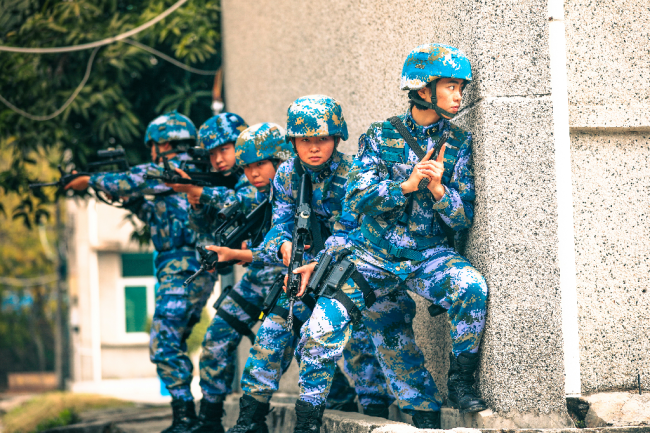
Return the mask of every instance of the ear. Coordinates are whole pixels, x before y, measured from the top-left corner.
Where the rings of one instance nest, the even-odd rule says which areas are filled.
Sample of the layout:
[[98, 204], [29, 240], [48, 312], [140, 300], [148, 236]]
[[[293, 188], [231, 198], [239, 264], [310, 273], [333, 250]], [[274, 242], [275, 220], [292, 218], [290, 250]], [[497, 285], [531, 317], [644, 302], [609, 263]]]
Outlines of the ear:
[[431, 87], [430, 89], [429, 85], [418, 90], [418, 94], [423, 100], [427, 102], [431, 102]]

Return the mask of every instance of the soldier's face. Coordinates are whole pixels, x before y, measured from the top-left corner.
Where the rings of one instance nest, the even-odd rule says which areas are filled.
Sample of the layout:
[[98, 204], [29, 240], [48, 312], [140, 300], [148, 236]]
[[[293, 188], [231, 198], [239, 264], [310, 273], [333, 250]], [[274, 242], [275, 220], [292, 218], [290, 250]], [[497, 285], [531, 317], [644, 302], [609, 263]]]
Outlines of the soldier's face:
[[335, 147], [335, 137], [331, 136], [326, 136], [324, 137], [295, 137], [294, 140], [296, 151], [300, 159], [307, 164], [312, 165], [319, 165], [325, 163], [331, 156]]
[[219, 172], [227, 171], [233, 168], [235, 164], [236, 160], [235, 155], [235, 150], [234, 143], [229, 143], [210, 150], [210, 161], [214, 169]]
[[276, 171], [272, 162], [268, 160], [264, 160], [244, 166], [244, 172], [250, 183], [257, 188], [265, 187], [274, 178]]
[[[170, 142], [166, 142], [158, 144], [158, 150], [162, 153], [171, 150], [171, 144], [168, 143]], [[156, 146], [152, 144], [150, 149], [151, 153], [152, 161], [156, 162], [158, 158], [158, 154], [156, 151]], [[168, 155], [169, 158], [172, 155]]]
[[442, 78], [438, 80], [436, 87], [437, 105], [444, 110], [456, 114], [458, 111], [462, 101], [462, 89], [464, 80], [452, 78]]

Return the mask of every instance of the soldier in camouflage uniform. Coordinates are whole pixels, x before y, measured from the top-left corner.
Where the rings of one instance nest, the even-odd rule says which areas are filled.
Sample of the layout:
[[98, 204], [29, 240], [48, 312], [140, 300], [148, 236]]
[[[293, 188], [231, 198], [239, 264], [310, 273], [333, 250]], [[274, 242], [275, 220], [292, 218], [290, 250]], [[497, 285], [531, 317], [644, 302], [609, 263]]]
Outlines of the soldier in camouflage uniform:
[[[348, 138], [347, 128], [340, 105], [333, 99], [319, 94], [297, 99], [290, 107], [288, 113], [287, 141], [292, 141], [300, 158], [291, 159], [280, 166], [273, 182], [273, 224], [261, 247], [252, 251], [252, 264], [282, 262], [287, 266], [290, 257], [299, 171], [310, 174], [313, 187], [312, 208], [322, 230], [325, 248], [330, 254], [334, 254], [346, 244], [346, 234], [342, 233], [338, 236], [329, 236], [341, 211], [346, 181], [352, 158], [335, 150], [339, 140]], [[228, 433], [261, 433], [267, 431], [264, 419], [272, 396], [278, 388], [281, 375], [290, 363], [297, 344], [301, 324], [308, 319], [315, 304], [314, 298], [309, 294], [297, 301], [293, 309], [294, 317], [294, 329], [288, 329], [287, 321], [289, 300], [282, 294], [277, 304], [265, 320], [260, 328], [244, 369], [241, 383], [244, 394], [241, 401], [241, 409], [237, 425]], [[386, 380], [373, 354], [375, 349], [362, 326], [352, 330], [352, 337], [345, 350], [345, 368], [354, 381], [356, 390], [365, 413], [387, 417], [388, 407], [394, 399], [387, 394]], [[345, 380], [341, 373], [338, 377]]]
[[[359, 141], [359, 150], [350, 174], [341, 224], [360, 225], [348, 235], [349, 259], [365, 279], [366, 290], [352, 278], [347, 279], [339, 292], [320, 297], [310, 321], [302, 328], [300, 376], [301, 397], [296, 406], [298, 418], [296, 433], [320, 431], [322, 409], [335, 363], [350, 337], [351, 318], [362, 321], [367, 327], [378, 350], [380, 361], [401, 409], [413, 416], [414, 424], [420, 428], [440, 428], [441, 399], [432, 377], [426, 369], [423, 354], [416, 345], [411, 325], [412, 316], [404, 313], [398, 302], [408, 297], [405, 288], [430, 300], [437, 312], [447, 312], [451, 325], [452, 350], [448, 386], [450, 403], [464, 412], [475, 412], [488, 407], [473, 392], [473, 375], [478, 362], [478, 351], [486, 316], [487, 287], [484, 278], [466, 259], [450, 246], [449, 241], [472, 225], [475, 195], [472, 168], [471, 134], [448, 122], [460, 107], [463, 86], [472, 79], [470, 64], [464, 54], [455, 48], [436, 44], [427, 44], [416, 48], [407, 57], [402, 73], [401, 88], [409, 91], [411, 106], [408, 112], [389, 121], [373, 123]], [[430, 160], [435, 146], [446, 131], [450, 134], [438, 158]]]
[[[244, 335], [253, 342], [254, 336], [251, 329], [259, 319], [263, 302], [276, 278], [284, 272], [283, 266], [258, 264], [249, 266], [242, 279], [229, 291], [226, 287], [214, 307], [217, 311], [205, 334], [200, 362], [201, 387], [203, 395], [197, 424], [187, 431], [195, 433], [224, 433], [221, 419], [223, 412], [223, 400], [232, 392], [231, 385], [234, 378], [237, 348]], [[269, 197], [269, 184], [280, 164], [294, 154], [286, 142], [282, 128], [272, 123], [262, 123], [246, 128], [238, 137], [236, 143], [236, 164], [243, 169], [247, 182], [238, 182], [233, 191], [222, 188], [204, 188], [199, 210], [192, 211], [192, 221], [200, 233], [211, 234], [220, 222], [215, 216], [225, 206], [239, 206], [246, 215]], [[251, 252], [217, 247], [209, 247], [218, 253], [222, 261], [234, 260], [233, 254]], [[261, 240], [270, 227], [270, 208], [267, 219], [259, 235]], [[210, 198], [203, 201], [204, 196]]]
[[187, 148], [196, 144], [196, 129], [190, 119], [176, 112], [171, 112], [158, 117], [148, 125], [145, 137], [145, 144], [150, 147], [153, 162], [132, 167], [127, 173], [102, 173], [76, 179], [67, 186], [81, 191], [89, 186], [104, 191], [113, 197], [151, 196], [138, 211], [137, 216], [150, 227], [152, 241], [157, 252], [155, 266], [158, 287], [154, 317], [151, 328], [150, 351], [151, 360], [156, 364], [158, 374], [172, 396], [174, 423], [165, 432], [184, 431], [184, 426], [196, 417], [190, 386], [192, 375], [192, 364], [186, 353], [186, 341], [214, 287], [214, 277], [204, 273], [186, 288], [182, 283], [200, 267], [195, 253], [196, 235], [188, 226], [188, 202], [183, 194], [178, 194], [158, 180], [145, 179], [145, 175], [162, 176], [164, 169], [160, 159], [166, 157], [172, 167], [178, 167], [181, 161], [190, 159], [185, 152]]
[[[235, 202], [238, 191], [243, 188], [249, 188], [250, 184], [240, 167], [236, 165], [235, 143], [241, 132], [249, 126], [239, 115], [226, 112], [214, 116], [207, 120], [199, 129], [199, 145], [210, 152], [210, 161], [215, 171], [214, 176], [218, 179], [214, 182], [219, 186], [207, 187], [180, 184], [170, 185], [176, 192], [186, 192], [189, 201], [192, 205], [191, 220], [195, 228], [201, 227], [200, 244], [210, 243], [214, 240], [209, 237], [205, 239], [203, 233], [212, 233], [209, 229], [214, 222], [214, 218], [204, 214], [212, 212], [211, 208], [220, 209]], [[189, 177], [188, 175], [178, 170], [182, 176]]]

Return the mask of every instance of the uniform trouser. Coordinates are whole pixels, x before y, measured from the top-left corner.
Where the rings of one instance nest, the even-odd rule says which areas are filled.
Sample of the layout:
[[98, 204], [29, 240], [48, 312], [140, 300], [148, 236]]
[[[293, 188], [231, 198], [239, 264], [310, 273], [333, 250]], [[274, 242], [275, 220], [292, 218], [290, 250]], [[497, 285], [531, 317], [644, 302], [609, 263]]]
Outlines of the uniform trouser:
[[[242, 305], [232, 298], [233, 295], [227, 296], [220, 305], [215, 305], [217, 312], [208, 328], [204, 339], [200, 361], [200, 383], [204, 399], [211, 402], [221, 402], [232, 392], [232, 384], [234, 379], [237, 348], [241, 341], [243, 336], [228, 323], [224, 318], [219, 315], [219, 309], [241, 322], [240, 326], [250, 329], [259, 321], [259, 311], [255, 317], [251, 317], [254, 309], [260, 310], [277, 274], [272, 268], [250, 268], [232, 290], [247, 302]], [[244, 309], [248, 309], [251, 314], [247, 313]]]
[[183, 283], [193, 272], [173, 273], [168, 265], [158, 270], [157, 274], [159, 285], [156, 297], [156, 305], [150, 333], [150, 360], [157, 365], [157, 373], [169, 391], [173, 399], [186, 400], [193, 400], [190, 388], [192, 377], [193, 365], [186, 352], [187, 348], [186, 341], [190, 334], [193, 327], [200, 319], [201, 313], [213, 289], [215, 280], [211, 274], [203, 273], [188, 286], [184, 288]]
[[[422, 261], [399, 264], [407, 272], [397, 275], [377, 267], [353, 254], [350, 258], [367, 281], [377, 297], [376, 303], [366, 309], [362, 293], [351, 278], [343, 285], [342, 290], [362, 312], [362, 321], [366, 326], [379, 355], [379, 360], [400, 408], [407, 413], [413, 414], [413, 410], [439, 411], [442, 402], [437, 388], [430, 374], [426, 369], [424, 356], [416, 344], [411, 324], [413, 316], [404, 310], [408, 296], [406, 289], [418, 294], [448, 310], [451, 327], [452, 349], [455, 355], [465, 352], [477, 352], [485, 322], [486, 312], [487, 286], [483, 277], [467, 260], [449, 248], [441, 248], [431, 257]], [[315, 405], [321, 404], [326, 399], [335, 362], [343, 354], [345, 346], [351, 337], [350, 315], [339, 301], [321, 296], [310, 319], [303, 327], [301, 339], [302, 357], [300, 368], [300, 398]]]
[[[255, 343], [251, 349], [243, 373], [241, 384], [244, 393], [253, 397], [262, 402], [268, 402], [278, 388], [281, 375], [288, 367], [295, 352], [300, 364], [299, 353], [295, 351], [300, 336], [287, 329], [286, 321], [281, 315], [269, 314], [258, 331]], [[394, 399], [388, 392], [385, 378], [374, 354], [375, 350], [363, 325], [350, 330], [349, 341], [343, 349], [345, 370], [354, 382], [359, 401], [364, 408], [373, 403], [378, 404], [391, 404]], [[333, 391], [326, 403], [334, 407], [348, 398], [343, 391], [345, 377], [341, 374], [335, 375], [336, 366], [332, 364], [331, 374], [338, 380], [337, 393]], [[312, 313], [303, 302], [296, 302], [293, 312], [296, 318], [304, 323]], [[283, 293], [277, 304], [287, 310], [288, 300]]]

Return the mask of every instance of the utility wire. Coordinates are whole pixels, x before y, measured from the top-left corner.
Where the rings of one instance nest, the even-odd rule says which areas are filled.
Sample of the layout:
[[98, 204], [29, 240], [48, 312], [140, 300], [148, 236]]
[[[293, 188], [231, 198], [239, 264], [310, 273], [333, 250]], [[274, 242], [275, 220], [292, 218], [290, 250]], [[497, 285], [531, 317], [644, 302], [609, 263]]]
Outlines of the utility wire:
[[146, 51], [161, 58], [178, 67], [195, 74], [204, 75], [213, 75], [218, 72], [215, 70], [200, 70], [184, 64], [173, 58], [153, 48], [136, 41], [129, 39], [125, 39], [120, 42], [126, 43]]
[[[73, 101], [85, 85], [89, 77], [94, 59], [99, 47], [96, 47], [91, 55], [87, 65], [86, 73], [82, 81], [64, 105], [53, 113], [46, 116], [36, 116], [26, 112], [11, 103], [0, 94], [0, 100], [8, 107], [19, 114], [32, 120], [39, 121], [45, 121], [50, 120], [62, 113]], [[125, 39], [121, 41], [151, 53], [176, 66], [195, 74], [204, 75], [214, 75], [219, 71], [202, 70], [186, 65], [167, 55], [153, 48], [130, 39]]]
[[43, 54], [50, 53], [59, 53], [86, 50], [87, 49], [99, 47], [118, 41], [120, 41], [136, 34], [154, 25], [166, 17], [188, 1], [189, 0], [179, 0], [173, 5], [161, 14], [150, 21], [140, 26], [119, 35], [94, 42], [72, 46], [45, 48], [30, 48], [3, 46], [0, 46], [0, 51], [23, 53]]
[[39, 121], [45, 121], [50, 120], [62, 113], [73, 101], [77, 96], [85, 85], [89, 78], [95, 56], [100, 47], [96, 47], [91, 54], [87, 64], [86, 72], [81, 82], [65, 103], [58, 109], [50, 115], [38, 116], [28, 113], [12, 104], [1, 95], [0, 96], [0, 100], [8, 107], [19, 114], [32, 120]]

